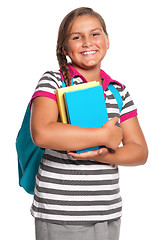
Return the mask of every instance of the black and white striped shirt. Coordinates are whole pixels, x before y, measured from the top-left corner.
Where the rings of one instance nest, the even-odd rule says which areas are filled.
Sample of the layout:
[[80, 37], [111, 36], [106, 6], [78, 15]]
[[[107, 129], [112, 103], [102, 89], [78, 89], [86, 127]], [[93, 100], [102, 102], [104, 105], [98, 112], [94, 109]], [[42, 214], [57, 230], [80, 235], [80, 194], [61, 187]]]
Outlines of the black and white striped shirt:
[[[119, 177], [118, 166], [106, 164], [95, 161], [76, 160], [69, 156], [66, 151], [59, 151], [51, 149], [46, 149], [40, 165], [36, 179], [36, 183], [33, 203], [31, 209], [31, 213], [35, 218], [59, 224], [68, 224], [81, 225], [116, 219], [120, 218], [122, 214], [122, 203], [119, 186]], [[126, 88], [116, 81], [112, 80], [105, 72], [101, 70], [101, 77], [103, 81], [103, 88], [105, 96], [108, 115], [109, 120], [115, 116], [119, 117], [121, 122], [132, 117], [137, 115], [137, 112], [133, 102]], [[56, 101], [55, 93], [57, 88], [61, 88], [63, 78], [59, 71], [52, 72], [46, 72], [39, 81], [32, 99], [39, 96], [49, 97]], [[119, 92], [123, 100], [123, 106], [121, 112], [119, 112], [118, 105], [115, 98], [107, 87], [110, 81], [112, 82]], [[81, 84], [87, 81], [70, 65], [70, 73], [73, 79], [73, 84]]]

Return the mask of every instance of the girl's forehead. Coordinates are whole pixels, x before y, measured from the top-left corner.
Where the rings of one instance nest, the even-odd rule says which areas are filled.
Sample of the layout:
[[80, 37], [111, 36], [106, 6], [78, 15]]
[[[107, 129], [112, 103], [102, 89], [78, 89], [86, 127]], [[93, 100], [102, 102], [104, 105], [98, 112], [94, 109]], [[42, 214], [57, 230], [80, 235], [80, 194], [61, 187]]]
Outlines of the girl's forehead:
[[81, 32], [90, 30], [97, 29], [97, 28], [102, 29], [102, 27], [100, 21], [94, 16], [84, 15], [82, 16], [78, 16], [73, 22], [70, 30], [69, 33], [70, 34], [78, 32]]

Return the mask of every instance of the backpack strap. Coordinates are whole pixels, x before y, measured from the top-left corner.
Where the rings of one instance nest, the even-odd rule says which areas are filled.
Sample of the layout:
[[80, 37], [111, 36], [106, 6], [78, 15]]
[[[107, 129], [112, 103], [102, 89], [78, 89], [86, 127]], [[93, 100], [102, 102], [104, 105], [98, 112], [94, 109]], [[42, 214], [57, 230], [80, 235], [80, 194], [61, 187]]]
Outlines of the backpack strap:
[[123, 105], [123, 101], [121, 96], [119, 92], [114, 86], [114, 85], [110, 83], [108, 86], [108, 89], [111, 91], [115, 98], [118, 104], [119, 109], [120, 113]]
[[[66, 87], [65, 81], [63, 79], [62, 84], [62, 88], [65, 87]], [[71, 80], [71, 86], [73, 86], [73, 77]]]

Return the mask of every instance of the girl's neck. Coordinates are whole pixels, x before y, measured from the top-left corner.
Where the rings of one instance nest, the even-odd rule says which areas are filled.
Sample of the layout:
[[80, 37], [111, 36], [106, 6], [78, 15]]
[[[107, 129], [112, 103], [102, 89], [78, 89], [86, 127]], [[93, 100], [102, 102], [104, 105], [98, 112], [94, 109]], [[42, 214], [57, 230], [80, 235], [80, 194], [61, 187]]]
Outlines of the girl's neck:
[[83, 69], [73, 65], [76, 69], [88, 82], [95, 81], [99, 81], [100, 84], [102, 84], [102, 81], [100, 75], [100, 67], [96, 68], [98, 67], [91, 69]]

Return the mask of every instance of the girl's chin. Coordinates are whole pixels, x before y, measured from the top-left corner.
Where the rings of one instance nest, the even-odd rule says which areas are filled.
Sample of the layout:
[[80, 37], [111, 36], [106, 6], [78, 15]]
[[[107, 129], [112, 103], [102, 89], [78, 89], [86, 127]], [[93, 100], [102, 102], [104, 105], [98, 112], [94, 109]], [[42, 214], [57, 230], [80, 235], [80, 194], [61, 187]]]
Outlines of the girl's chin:
[[77, 68], [75, 67], [79, 68], [90, 69], [97, 68], [95, 67], [100, 66], [100, 63], [97, 64], [97, 63], [93, 61], [88, 61], [90, 62], [85, 62], [84, 64], [84, 62], [80, 64], [76, 64], [72, 63], [73, 67], [74, 67]]
[[82, 65], [86, 67], [84, 68], [91, 69], [95, 68], [101, 65], [98, 63], [98, 64], [92, 61], [93, 62], [90, 62], [86, 64]]

